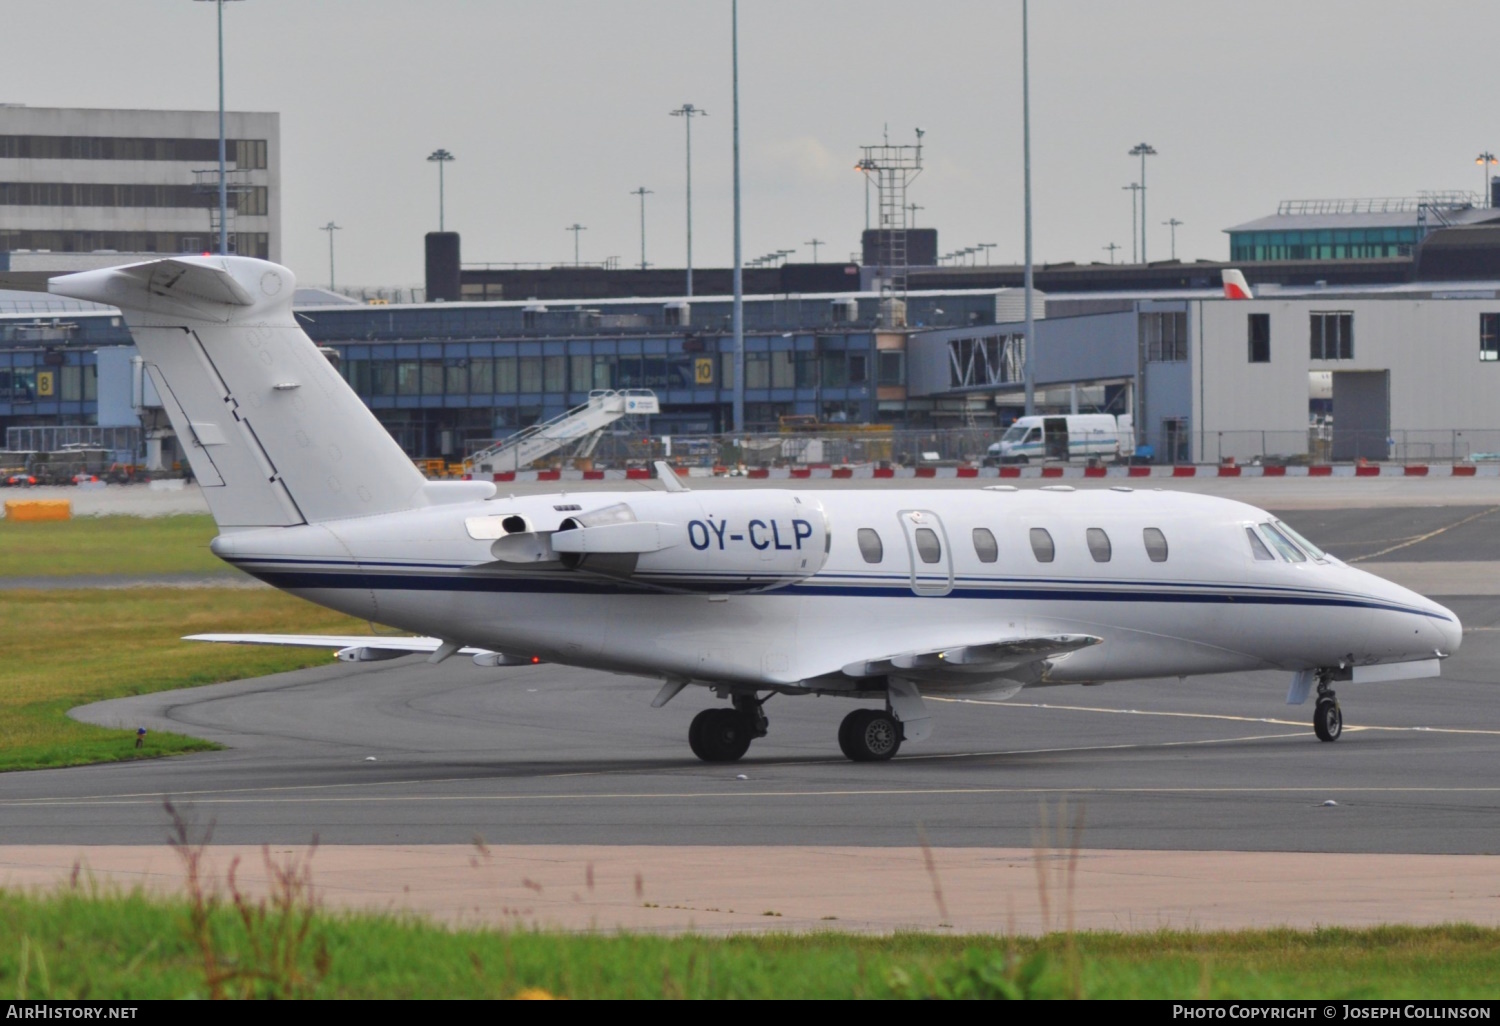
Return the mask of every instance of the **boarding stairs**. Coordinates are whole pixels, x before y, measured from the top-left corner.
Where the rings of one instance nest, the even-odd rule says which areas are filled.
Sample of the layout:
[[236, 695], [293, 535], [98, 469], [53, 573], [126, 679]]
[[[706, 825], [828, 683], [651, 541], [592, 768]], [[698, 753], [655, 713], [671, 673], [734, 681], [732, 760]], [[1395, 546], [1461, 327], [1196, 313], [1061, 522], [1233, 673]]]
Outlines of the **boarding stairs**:
[[572, 447], [574, 457], [592, 454], [604, 429], [625, 417], [660, 413], [659, 402], [654, 392], [648, 389], [597, 390], [590, 393], [588, 401], [552, 419], [533, 425], [468, 456], [465, 461], [465, 472], [485, 474], [517, 471], [562, 449]]

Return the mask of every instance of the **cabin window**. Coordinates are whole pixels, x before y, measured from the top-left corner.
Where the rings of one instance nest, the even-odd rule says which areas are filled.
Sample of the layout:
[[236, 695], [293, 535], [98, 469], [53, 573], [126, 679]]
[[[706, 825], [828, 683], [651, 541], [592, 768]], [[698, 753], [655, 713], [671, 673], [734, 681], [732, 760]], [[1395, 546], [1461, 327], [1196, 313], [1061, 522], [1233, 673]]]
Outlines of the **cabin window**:
[[1306, 557], [1302, 551], [1274, 526], [1268, 523], [1261, 525], [1261, 530], [1272, 545], [1288, 561], [1296, 563], [1305, 561]]
[[995, 538], [990, 530], [983, 528], [975, 528], [972, 533], [974, 549], [979, 560], [984, 563], [995, 563], [998, 558], [998, 546]]
[[857, 533], [857, 540], [861, 555], [867, 563], [877, 564], [883, 561], [883, 545], [878, 534], [874, 529], [866, 528], [860, 528]]
[[1283, 522], [1275, 521], [1276, 528], [1315, 560], [1322, 562], [1326, 561], [1328, 555], [1322, 550]]
[[941, 558], [941, 544], [935, 531], [929, 528], [921, 527], [914, 530], [915, 547], [922, 562], [930, 564], [938, 563]]
[[1165, 562], [1168, 558], [1168, 545], [1164, 534], [1159, 528], [1149, 527], [1143, 530], [1143, 540], [1149, 559], [1154, 562]]
[[1035, 556], [1038, 562], [1049, 563], [1055, 559], [1055, 545], [1049, 532], [1041, 528], [1031, 528], [1030, 533], [1030, 543]]
[[1255, 559], [1262, 561], [1274, 561], [1275, 557], [1260, 538], [1253, 528], [1245, 527], [1246, 532]]
[[1091, 555], [1094, 561], [1102, 563], [1109, 562], [1112, 554], [1112, 546], [1107, 534], [1102, 528], [1088, 528], [1086, 534], [1086, 540]]

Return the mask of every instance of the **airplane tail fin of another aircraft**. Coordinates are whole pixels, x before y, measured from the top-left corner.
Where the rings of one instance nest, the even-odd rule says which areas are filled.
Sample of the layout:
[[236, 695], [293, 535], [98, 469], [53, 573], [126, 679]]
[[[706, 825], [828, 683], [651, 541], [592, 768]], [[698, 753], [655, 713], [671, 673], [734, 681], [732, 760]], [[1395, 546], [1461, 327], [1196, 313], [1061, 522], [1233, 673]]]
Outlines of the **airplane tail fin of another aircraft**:
[[425, 505], [424, 478], [375, 417], [299, 326], [291, 310], [296, 278], [287, 268], [252, 258], [221, 256], [172, 258], [51, 278], [49, 292], [120, 307], [145, 364], [145, 368], [220, 528], [284, 526], [404, 510]]
[[1253, 293], [1243, 273], [1239, 269], [1227, 268], [1222, 271], [1222, 280], [1225, 298], [1230, 300], [1253, 299]]

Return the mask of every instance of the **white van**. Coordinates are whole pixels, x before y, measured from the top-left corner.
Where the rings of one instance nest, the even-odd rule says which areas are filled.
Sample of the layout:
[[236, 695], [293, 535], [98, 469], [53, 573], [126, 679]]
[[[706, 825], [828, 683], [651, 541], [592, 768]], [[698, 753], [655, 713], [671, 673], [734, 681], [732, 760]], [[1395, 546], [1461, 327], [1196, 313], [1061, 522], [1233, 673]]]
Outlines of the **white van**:
[[986, 466], [1048, 460], [1062, 461], [1087, 458], [1115, 459], [1132, 445], [1132, 419], [1129, 415], [1087, 414], [1019, 417], [1006, 431], [1000, 440], [989, 447], [984, 461]]

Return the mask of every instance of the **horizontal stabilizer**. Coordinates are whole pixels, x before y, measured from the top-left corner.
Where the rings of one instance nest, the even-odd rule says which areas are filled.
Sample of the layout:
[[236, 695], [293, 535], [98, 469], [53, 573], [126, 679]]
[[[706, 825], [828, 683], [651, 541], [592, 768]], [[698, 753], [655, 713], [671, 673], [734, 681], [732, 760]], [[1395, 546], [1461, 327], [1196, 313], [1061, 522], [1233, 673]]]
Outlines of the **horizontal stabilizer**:
[[211, 258], [169, 258], [60, 276], [49, 281], [49, 291], [62, 295], [135, 310], [193, 315], [212, 321], [227, 321], [233, 309], [252, 306], [257, 299], [221, 262]]
[[[415, 654], [434, 654], [445, 646], [444, 640], [430, 637], [396, 637], [374, 636], [252, 634], [200, 634], [186, 637], [182, 640], [222, 643], [333, 649], [339, 660], [353, 662], [377, 661]], [[472, 656], [493, 655], [487, 648], [461, 647], [451, 654], [463, 654]]]

